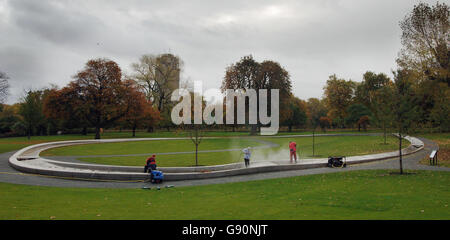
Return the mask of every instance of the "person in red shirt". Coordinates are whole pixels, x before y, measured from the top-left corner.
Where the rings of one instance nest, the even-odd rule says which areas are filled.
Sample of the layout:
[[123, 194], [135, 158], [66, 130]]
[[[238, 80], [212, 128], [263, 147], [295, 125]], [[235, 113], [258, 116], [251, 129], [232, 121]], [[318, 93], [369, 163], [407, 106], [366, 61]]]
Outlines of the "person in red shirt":
[[144, 173], [147, 173], [150, 169], [150, 171], [152, 170], [156, 170], [156, 157], [157, 156], [153, 155], [146, 160], [146, 164], [144, 168]]
[[290, 160], [291, 164], [293, 162], [293, 158], [294, 158], [296, 163], [297, 163], [296, 146], [297, 147], [295, 142], [290, 141], [289, 143], [290, 155]]

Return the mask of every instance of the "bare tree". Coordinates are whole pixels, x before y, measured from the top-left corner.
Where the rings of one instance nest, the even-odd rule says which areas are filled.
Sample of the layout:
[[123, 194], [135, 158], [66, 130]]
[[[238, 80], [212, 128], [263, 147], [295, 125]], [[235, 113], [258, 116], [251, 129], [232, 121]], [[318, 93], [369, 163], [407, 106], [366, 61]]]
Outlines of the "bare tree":
[[195, 158], [196, 166], [198, 166], [198, 147], [200, 144], [203, 138], [203, 135], [201, 129], [201, 125], [194, 124], [193, 126], [192, 124], [192, 129], [189, 133], [190, 138], [194, 144], [195, 146]]
[[133, 63], [132, 67], [135, 72], [131, 77], [135, 80], [142, 86], [146, 93], [147, 99], [156, 104], [158, 111], [162, 111], [165, 106], [170, 103], [170, 98], [171, 94], [175, 89], [179, 88], [180, 74], [182, 62], [179, 57], [171, 54], [163, 54], [155, 55], [147, 54], [149, 55], [144, 55], [140, 58], [138, 63]]
[[427, 79], [445, 82], [450, 86], [450, 53], [449, 49], [450, 29], [450, 7], [445, 3], [437, 3], [431, 6], [426, 3], [420, 3], [414, 6], [413, 10], [405, 16], [405, 18], [400, 23], [402, 34], [401, 39], [403, 47], [399, 54], [397, 61], [398, 65], [402, 68], [414, 69], [418, 71], [421, 76]]
[[9, 89], [9, 85], [8, 80], [9, 78], [6, 73], [0, 71], [0, 103], [3, 103], [6, 99], [8, 95]]

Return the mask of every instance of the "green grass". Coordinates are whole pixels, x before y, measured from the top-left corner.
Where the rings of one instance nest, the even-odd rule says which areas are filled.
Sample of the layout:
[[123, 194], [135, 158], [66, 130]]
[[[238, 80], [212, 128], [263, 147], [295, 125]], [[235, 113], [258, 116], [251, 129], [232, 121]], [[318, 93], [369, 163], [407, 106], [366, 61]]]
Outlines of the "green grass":
[[[30, 145], [47, 142], [60, 141], [75, 140], [94, 139], [94, 134], [83, 135], [79, 134], [70, 134], [66, 135], [37, 136], [33, 136], [28, 141], [27, 137], [16, 137], [0, 138], [0, 153], [2, 153], [17, 150]], [[156, 132], [152, 133], [144, 132], [136, 132], [136, 138], [149, 138], [172, 137], [188, 137], [188, 132]], [[222, 136], [248, 136], [248, 133], [242, 132], [230, 132], [208, 131], [204, 135], [209, 137]], [[131, 133], [129, 132], [106, 132], [101, 135], [101, 139], [126, 138], [132, 138]]]
[[[188, 140], [173, 140], [157, 142], [113, 143], [90, 145], [71, 146], [51, 149], [43, 153], [43, 155], [61, 155], [66, 156], [75, 155], [88, 155], [146, 153], [152, 152], [148, 149], [153, 149], [153, 152], [170, 152], [193, 151], [193, 144]], [[333, 156], [344, 156], [361, 155], [392, 151], [397, 149], [397, 139], [393, 137], [389, 137], [386, 146], [383, 142], [382, 137], [364, 136], [325, 136], [315, 138], [315, 158]], [[259, 137], [258, 139], [275, 143], [280, 145], [280, 147], [261, 149], [254, 149], [252, 152], [252, 159], [256, 161], [267, 160], [289, 160], [289, 153], [288, 144], [291, 140], [296, 142], [298, 146], [298, 153], [301, 159], [312, 157], [312, 137], [307, 137], [277, 138]], [[91, 163], [113, 165], [142, 166], [147, 158], [144, 156], [118, 156], [116, 157], [93, 157], [79, 158], [79, 160]], [[239, 151], [234, 152], [199, 153], [198, 158], [199, 165], [217, 165], [243, 161]], [[252, 142], [252, 138], [239, 138], [237, 139], [218, 139], [204, 140], [205, 142], [200, 145], [200, 150], [236, 148], [242, 148], [248, 146], [255, 146], [256, 142]], [[183, 166], [190, 166], [195, 165], [195, 154], [179, 154], [175, 155], [157, 155], [158, 166], [164, 167]]]
[[[242, 161], [241, 156], [239, 151], [234, 151], [232, 152], [218, 152], [198, 153], [198, 165], [202, 166], [206, 166], [228, 164], [237, 162]], [[96, 157], [78, 158], [78, 160], [96, 164], [116, 165], [129, 166], [144, 166], [147, 158], [146, 156], [123, 156], [119, 157]], [[178, 167], [195, 166], [195, 154], [178, 154], [174, 155], [157, 155], [157, 165], [160, 167]]]
[[[346, 156], [371, 154], [395, 150], [398, 146], [398, 142], [397, 138], [391, 136], [387, 138], [387, 144], [383, 144], [383, 138], [380, 136], [324, 136], [320, 137], [315, 137], [315, 144], [314, 157], [324, 157], [340, 155]], [[285, 137], [283, 138], [264, 138], [264, 140], [270, 141], [278, 144], [281, 146], [278, 150], [284, 150], [288, 149], [289, 142], [294, 140], [297, 144], [297, 152], [301, 154], [302, 157], [313, 157], [312, 142], [312, 137]]]
[[[144, 141], [110, 143], [90, 144], [70, 146], [55, 148], [42, 152], [41, 156], [61, 156], [100, 155], [133, 154], [156, 153], [178, 152], [195, 151], [195, 146], [190, 139], [178, 139], [176, 140], [166, 140]], [[248, 146], [253, 147], [262, 145], [258, 142], [252, 141], [250, 139], [240, 138], [222, 138], [220, 139], [202, 139], [201, 143], [199, 146], [199, 150], [216, 150], [236, 148], [243, 148]]]
[[202, 186], [166, 188], [160, 190], [128, 189], [99, 189], [63, 188], [19, 185], [0, 183], [0, 219], [169, 219], [372, 219], [450, 219], [450, 172], [419, 171], [409, 175], [390, 175], [388, 170], [374, 170], [372, 171], [357, 171], [295, 177], [271, 180], [265, 180]]
[[[73, 140], [94, 139], [94, 134], [83, 135], [77, 134], [69, 134], [67, 135], [36, 136], [32, 136], [30, 140], [25, 137], [16, 137], [0, 138], [0, 153], [15, 151], [27, 146], [39, 143], [57, 141]], [[136, 138], [145, 138], [176, 137], [189, 137], [189, 132], [175, 130], [170, 132], [164, 131], [158, 131], [150, 133], [143, 131], [136, 132]], [[213, 131], [206, 131], [202, 134], [207, 137], [230, 137], [249, 136], [249, 132]], [[125, 131], [119, 132], [113, 131], [106, 131], [101, 136], [102, 139], [120, 138], [132, 138], [131, 131]], [[294, 135], [299, 134], [303, 135], [313, 133], [308, 131], [298, 132], [280, 132], [276, 135]], [[328, 131], [325, 133], [357, 133], [354, 131], [346, 130], [348, 131], [337, 130], [335, 131]], [[365, 132], [357, 132], [361, 134]]]

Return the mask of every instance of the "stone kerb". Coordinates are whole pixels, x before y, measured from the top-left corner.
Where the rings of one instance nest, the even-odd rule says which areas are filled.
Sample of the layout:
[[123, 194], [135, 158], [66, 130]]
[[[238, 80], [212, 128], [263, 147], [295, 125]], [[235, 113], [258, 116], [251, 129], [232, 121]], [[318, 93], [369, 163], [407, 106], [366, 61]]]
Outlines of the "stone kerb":
[[[154, 140], [146, 138], [144, 139], [117, 139], [95, 140], [78, 140], [37, 144], [21, 149], [9, 158], [9, 164], [16, 169], [23, 172], [38, 174], [72, 178], [99, 180], [143, 180], [148, 178], [148, 174], [142, 173], [143, 167], [116, 166], [93, 164], [86, 164], [62, 162], [43, 158], [38, 155], [41, 151], [56, 147], [73, 145], [112, 142]], [[287, 161], [275, 161], [263, 162], [253, 161], [251, 168], [244, 168], [242, 163], [236, 163], [213, 166], [191, 167], [172, 167], [160, 168], [165, 174], [165, 180], [184, 180], [214, 178], [221, 177], [278, 171], [295, 170], [324, 167], [328, 164], [326, 158], [320, 159], [303, 159], [297, 164], [291, 164]], [[386, 159], [398, 156], [398, 151], [368, 155], [347, 157], [347, 161], [348, 165]], [[402, 154], [408, 155], [414, 153], [423, 149], [424, 145], [422, 141], [413, 137], [407, 136], [404, 138], [412, 143], [406, 148], [402, 149]], [[168, 138], [159, 138], [156, 140], [167, 140]], [[169, 138], [171, 139], [187, 139], [185, 138]]]

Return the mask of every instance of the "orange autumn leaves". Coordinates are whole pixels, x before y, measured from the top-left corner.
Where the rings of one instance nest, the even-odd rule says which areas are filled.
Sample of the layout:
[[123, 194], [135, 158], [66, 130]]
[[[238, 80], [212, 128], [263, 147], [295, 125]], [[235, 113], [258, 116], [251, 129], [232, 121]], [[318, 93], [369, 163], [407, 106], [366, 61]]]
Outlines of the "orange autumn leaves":
[[113, 61], [106, 59], [95, 59], [87, 62], [84, 68], [74, 76], [74, 80], [65, 87], [61, 89], [52, 89], [48, 96], [44, 101], [44, 114], [48, 117], [55, 119], [62, 119], [68, 121], [76, 121], [82, 125], [95, 127], [96, 131], [96, 139], [100, 138], [100, 129], [111, 126], [120, 122], [135, 130], [137, 128], [146, 126], [149, 127], [155, 125], [160, 119], [159, 112], [152, 107], [152, 103], [139, 88], [135, 81], [127, 79], [123, 79], [120, 67]]

